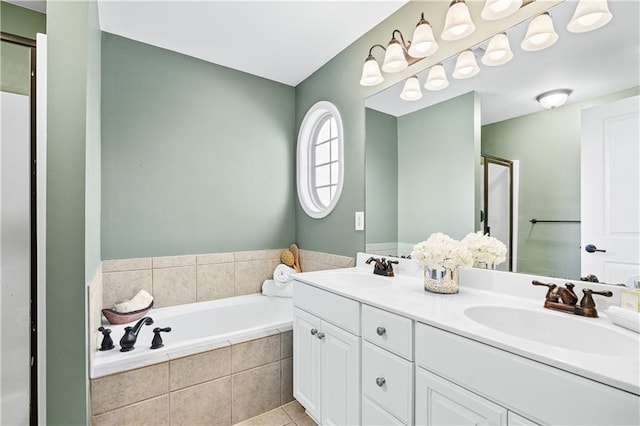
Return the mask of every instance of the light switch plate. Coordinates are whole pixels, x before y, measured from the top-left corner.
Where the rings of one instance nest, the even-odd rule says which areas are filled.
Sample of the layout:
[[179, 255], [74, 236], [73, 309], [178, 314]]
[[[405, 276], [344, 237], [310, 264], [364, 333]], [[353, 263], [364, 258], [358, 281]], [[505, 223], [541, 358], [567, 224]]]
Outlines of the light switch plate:
[[360, 211], [361, 212], [355, 212], [355, 230], [358, 231], [363, 231], [364, 229], [364, 212]]

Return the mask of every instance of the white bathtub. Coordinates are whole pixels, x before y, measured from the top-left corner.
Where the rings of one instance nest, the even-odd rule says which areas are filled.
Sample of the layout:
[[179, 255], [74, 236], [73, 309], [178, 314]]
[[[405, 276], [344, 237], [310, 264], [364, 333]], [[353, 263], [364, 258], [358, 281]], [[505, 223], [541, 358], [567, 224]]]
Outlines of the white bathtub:
[[[112, 329], [111, 335], [115, 346], [112, 350], [95, 353], [91, 370], [91, 379], [131, 369], [149, 365], [270, 335], [292, 330], [292, 320], [293, 314], [292, 299], [288, 298], [267, 297], [260, 294], [249, 295], [164, 308], [152, 309], [147, 315], [155, 321], [152, 326], [143, 326], [139, 333], [134, 351], [120, 352], [119, 340], [123, 335], [125, 325], [110, 325], [103, 323], [103, 327]], [[161, 349], [150, 350], [154, 327], [171, 327], [171, 333], [161, 333], [165, 346]], [[95, 336], [98, 340], [97, 349], [103, 337], [98, 331]]]

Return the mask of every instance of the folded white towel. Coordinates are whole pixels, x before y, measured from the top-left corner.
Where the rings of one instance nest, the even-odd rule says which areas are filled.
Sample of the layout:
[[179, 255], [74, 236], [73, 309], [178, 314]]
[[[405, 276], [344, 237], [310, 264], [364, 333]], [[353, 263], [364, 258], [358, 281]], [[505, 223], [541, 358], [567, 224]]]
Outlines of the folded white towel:
[[282, 287], [277, 287], [275, 280], [265, 280], [262, 287], [262, 294], [267, 296], [271, 296], [287, 298], [293, 298], [293, 282], [288, 282]]
[[292, 275], [296, 274], [296, 270], [284, 264], [280, 264], [275, 268], [273, 276], [276, 286], [282, 287], [293, 279]]
[[619, 307], [615, 306], [610, 306], [606, 311], [607, 317], [615, 324], [623, 327], [633, 331], [640, 334], [640, 313]]
[[138, 310], [143, 309], [149, 306], [153, 300], [153, 296], [151, 296], [148, 292], [144, 290], [140, 290], [133, 298], [127, 301], [116, 303], [114, 307], [117, 312], [123, 313], [132, 312]]

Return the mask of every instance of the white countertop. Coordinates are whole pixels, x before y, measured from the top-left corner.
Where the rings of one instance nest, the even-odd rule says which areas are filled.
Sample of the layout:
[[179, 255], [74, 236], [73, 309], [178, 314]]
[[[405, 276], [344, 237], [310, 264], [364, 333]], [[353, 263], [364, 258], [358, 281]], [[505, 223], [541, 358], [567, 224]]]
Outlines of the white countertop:
[[[640, 335], [611, 323], [602, 312], [607, 304], [596, 298], [601, 318], [587, 318], [554, 311], [542, 308], [547, 289], [531, 286], [531, 276], [482, 270], [474, 271], [472, 267], [461, 273], [459, 293], [444, 295], [427, 292], [423, 290], [423, 279], [416, 277], [415, 269], [403, 276], [399, 272], [393, 278], [377, 276], [372, 273], [373, 266], [296, 274], [296, 280], [412, 319], [477, 341], [635, 394], [640, 396]], [[597, 350], [586, 352], [542, 343], [487, 327], [469, 318], [465, 313], [466, 309], [482, 305], [514, 308], [522, 310], [541, 311], [549, 315], [558, 316], [558, 321], [585, 321], [597, 327], [602, 327], [597, 334], [620, 333], [628, 350], [624, 353], [615, 353], [605, 341]], [[500, 288], [505, 280], [510, 280], [508, 289], [500, 292], [490, 291]], [[567, 280], [548, 279], [544, 282], [563, 283]], [[619, 293], [619, 289], [606, 287], [614, 292], [614, 302]], [[589, 339], [593, 336], [570, 336], [576, 339]], [[357, 279], [350, 281], [347, 274], [357, 274]], [[590, 288], [598, 288], [592, 283], [582, 283]], [[599, 346], [590, 341], [589, 345], [593, 348]], [[540, 326], [533, 323], [527, 327]], [[397, 271], [404, 270], [401, 264]], [[411, 269], [411, 264], [405, 263]]]

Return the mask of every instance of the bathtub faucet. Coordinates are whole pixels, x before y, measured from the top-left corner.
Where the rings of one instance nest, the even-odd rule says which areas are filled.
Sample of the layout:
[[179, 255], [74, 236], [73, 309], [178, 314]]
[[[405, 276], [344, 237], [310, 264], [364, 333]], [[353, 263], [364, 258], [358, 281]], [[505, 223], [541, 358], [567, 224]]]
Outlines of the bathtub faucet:
[[121, 352], [125, 352], [133, 350], [137, 339], [138, 334], [143, 325], [153, 325], [153, 319], [149, 317], [144, 317], [137, 322], [134, 327], [128, 326], [125, 329], [125, 333], [121, 339], [120, 342], [121, 349], [120, 350]]

